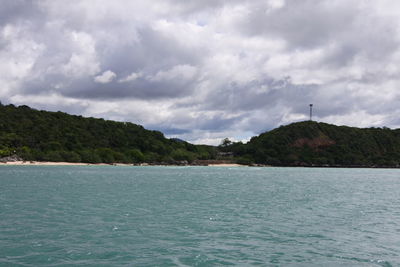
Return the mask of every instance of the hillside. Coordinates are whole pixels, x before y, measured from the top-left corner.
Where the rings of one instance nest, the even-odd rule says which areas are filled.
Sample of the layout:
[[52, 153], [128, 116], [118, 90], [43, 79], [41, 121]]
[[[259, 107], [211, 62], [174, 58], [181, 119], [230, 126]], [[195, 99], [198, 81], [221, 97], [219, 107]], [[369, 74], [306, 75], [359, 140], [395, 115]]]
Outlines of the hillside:
[[386, 167], [395, 167], [399, 166], [400, 160], [400, 130], [393, 130], [386, 128], [359, 128], [343, 126], [339, 126], [311, 121], [305, 121], [280, 127], [252, 138], [247, 144], [235, 143], [223, 148], [224, 151], [232, 151], [243, 163], [252, 163], [265, 164], [277, 166], [356, 166], [371, 167], [375, 166]]
[[215, 157], [215, 147], [194, 145], [180, 140], [167, 139], [161, 132], [146, 130], [142, 126], [131, 123], [117, 122], [100, 119], [69, 115], [61, 112], [52, 112], [35, 110], [26, 106], [0, 105], [0, 158], [11, 155], [16, 154], [25, 160], [81, 162], [94, 163], [112, 163], [116, 162], [127, 163], [153, 162], [158, 163], [178, 163], [182, 161], [192, 162], [197, 159], [207, 160]]
[[179, 139], [167, 139], [161, 132], [148, 130], [139, 125], [94, 118], [86, 118], [59, 112], [40, 111], [24, 106], [0, 105], [0, 158], [12, 155], [17, 155], [25, 160], [44, 161], [58, 161], [96, 163], [146, 163], [178, 164], [186, 162], [199, 164], [217, 162], [237, 162], [243, 164], [257, 164], [277, 166], [297, 166], [400, 167], [400, 129], [393, 130], [386, 128], [359, 128], [343, 126], [339, 126], [311, 121], [299, 122], [277, 128], [252, 138], [247, 144], [227, 142], [219, 147], [215, 147], [203, 145], [194, 145]]

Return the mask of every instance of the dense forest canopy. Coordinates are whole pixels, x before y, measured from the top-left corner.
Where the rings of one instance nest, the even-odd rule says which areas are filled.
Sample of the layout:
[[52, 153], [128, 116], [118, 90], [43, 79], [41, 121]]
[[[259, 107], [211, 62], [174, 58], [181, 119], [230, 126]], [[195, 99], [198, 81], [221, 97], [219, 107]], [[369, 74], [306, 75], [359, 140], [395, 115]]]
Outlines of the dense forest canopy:
[[244, 163], [255, 163], [272, 165], [277, 166], [363, 166], [367, 167], [376, 166], [398, 167], [400, 163], [400, 130], [392, 130], [388, 128], [367, 128], [363, 129], [359, 128], [344, 126], [339, 126], [311, 121], [304, 121], [280, 127], [252, 138], [247, 144], [233, 143], [220, 149], [232, 152]]
[[183, 162], [191, 163], [195, 161], [226, 160], [249, 165], [256, 164], [278, 166], [361, 166], [368, 167], [377, 166], [398, 167], [400, 163], [400, 129], [393, 130], [386, 128], [370, 128], [362, 129], [353, 127], [339, 126], [311, 121], [299, 122], [277, 128], [252, 138], [248, 143], [232, 142], [228, 139], [222, 140], [221, 146], [194, 145], [176, 138], [168, 139], [159, 131], [146, 130], [142, 126], [126, 122], [109, 121], [101, 119], [70, 115], [62, 112], [39, 111], [26, 106], [0, 105], [0, 158], [12, 155], [17, 155], [25, 160], [46, 161], [59, 161], [97, 163], [138, 163], [142, 162], [172, 164]]
[[26, 106], [0, 105], [0, 157], [16, 154], [25, 160], [81, 162], [94, 163], [109, 163], [120, 162], [125, 163], [158, 162], [172, 163], [178, 161], [186, 161], [190, 162], [196, 159], [211, 159], [215, 157], [215, 148], [208, 146], [194, 145], [181, 140], [167, 139], [161, 132], [146, 130], [141, 126], [131, 123], [109, 121], [102, 119], [79, 117], [60, 112], [39, 111]]

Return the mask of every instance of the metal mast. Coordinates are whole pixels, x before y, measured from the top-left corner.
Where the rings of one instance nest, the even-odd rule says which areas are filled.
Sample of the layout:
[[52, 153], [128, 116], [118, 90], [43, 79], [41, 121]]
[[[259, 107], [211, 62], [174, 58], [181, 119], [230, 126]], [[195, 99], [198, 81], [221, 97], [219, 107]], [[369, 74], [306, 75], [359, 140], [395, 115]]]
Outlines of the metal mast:
[[310, 106], [310, 121], [312, 121], [312, 112], [313, 104], [308, 105]]

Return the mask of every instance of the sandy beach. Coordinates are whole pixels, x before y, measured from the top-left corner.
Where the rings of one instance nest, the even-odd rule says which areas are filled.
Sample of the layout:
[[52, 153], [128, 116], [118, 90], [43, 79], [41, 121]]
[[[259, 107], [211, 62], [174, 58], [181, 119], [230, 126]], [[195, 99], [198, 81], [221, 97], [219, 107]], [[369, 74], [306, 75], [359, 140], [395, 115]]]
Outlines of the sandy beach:
[[233, 164], [228, 163], [230, 164], [226, 163], [222, 163], [220, 164], [209, 164], [206, 166], [217, 167], [242, 167], [247, 165], [234, 164], [232, 163]]
[[[3, 165], [25, 165], [30, 166], [34, 165], [39, 166], [178, 166], [176, 165], [151, 165], [147, 163], [143, 163], [139, 165], [138, 165], [119, 163], [108, 164], [104, 163], [93, 164], [89, 163], [82, 163], [60, 162], [51, 162], [31, 161], [11, 161], [7, 162], [0, 162], [0, 166]], [[245, 166], [245, 165], [226, 163], [222, 163], [218, 164], [209, 164], [204, 166], [217, 167], [238, 167]], [[198, 166], [196, 165], [184, 165], [187, 166]]]
[[121, 163], [115, 164], [109, 164], [101, 163], [97, 164], [83, 163], [60, 162], [49, 162], [29, 161], [11, 161], [9, 162], [0, 162], [0, 166], [3, 165], [29, 165], [48, 166], [69, 166], [67, 165], [74, 166], [87, 166], [89, 165], [104, 166], [113, 165], [130, 166], [133, 164], [119, 164]]

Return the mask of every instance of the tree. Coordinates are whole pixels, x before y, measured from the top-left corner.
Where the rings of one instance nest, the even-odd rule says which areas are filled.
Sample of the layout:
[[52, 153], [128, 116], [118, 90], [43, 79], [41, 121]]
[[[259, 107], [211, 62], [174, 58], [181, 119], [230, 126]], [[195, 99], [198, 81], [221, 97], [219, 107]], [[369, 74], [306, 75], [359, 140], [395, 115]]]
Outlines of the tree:
[[228, 138], [224, 138], [221, 142], [220, 146], [223, 147], [227, 147], [231, 145], [232, 143], [232, 141]]

